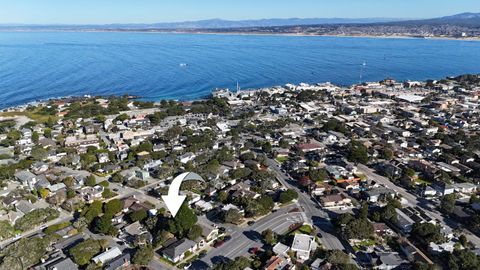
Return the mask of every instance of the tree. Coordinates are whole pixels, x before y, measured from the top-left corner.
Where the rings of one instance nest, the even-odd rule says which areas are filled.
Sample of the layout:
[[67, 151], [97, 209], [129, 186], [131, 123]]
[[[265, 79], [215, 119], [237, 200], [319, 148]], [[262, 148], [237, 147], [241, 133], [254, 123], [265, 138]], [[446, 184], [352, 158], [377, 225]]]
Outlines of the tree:
[[268, 245], [272, 245], [274, 244], [276, 240], [276, 236], [274, 232], [270, 229], [269, 229], [262, 231], [262, 235], [264, 242]]
[[280, 194], [279, 201], [280, 203], [285, 204], [283, 203], [288, 203], [298, 198], [298, 194], [295, 190], [289, 189]]
[[32, 135], [31, 139], [32, 137], [32, 142], [36, 144], [38, 144], [39, 140], [39, 136], [38, 132], [34, 131], [33, 133], [32, 131]]
[[48, 153], [47, 150], [40, 146], [35, 146], [31, 151], [30, 155], [34, 160], [38, 160], [38, 161], [42, 160], [46, 158]]
[[38, 190], [38, 192], [40, 195], [40, 197], [44, 199], [48, 197], [50, 193], [50, 191], [49, 190], [45, 188], [42, 188]]
[[274, 206], [274, 202], [272, 198], [270, 196], [264, 195], [258, 199], [258, 202], [260, 206], [260, 210], [259, 214], [264, 215], [269, 213], [273, 210]]
[[103, 248], [102, 245], [101, 240], [95, 240], [90, 238], [76, 245], [72, 248], [70, 248], [68, 252], [72, 257], [73, 261], [77, 264], [82, 266], [88, 264], [94, 256], [101, 252]]
[[86, 220], [87, 224], [89, 224], [93, 221], [95, 217], [99, 216], [102, 212], [102, 202], [98, 201], [95, 201], [87, 207], [82, 213], [84, 213], [84, 216]]
[[394, 153], [392, 149], [389, 148], [385, 148], [382, 152], [382, 157], [385, 159], [390, 160], [394, 157]]
[[368, 219], [364, 219], [360, 218], [361, 219], [355, 219], [346, 224], [346, 225], [344, 229], [344, 234], [347, 239], [366, 239], [370, 238], [373, 234], [374, 230], [373, 225]]
[[441, 212], [446, 213], [444, 214], [449, 214], [453, 213], [454, 209], [455, 209], [456, 195], [452, 193], [453, 194], [448, 194], [442, 197], [441, 200], [440, 208]]
[[95, 176], [91, 175], [90, 175], [86, 178], [85, 183], [85, 185], [90, 186], [92, 187], [96, 185], [96, 180]]
[[467, 249], [460, 250], [456, 249], [452, 254], [448, 254], [448, 265], [449, 269], [468, 270], [479, 270], [480, 268], [478, 256], [474, 253]]
[[52, 138], [52, 130], [49, 128], [45, 128], [44, 131], [44, 136], [47, 138]]
[[222, 192], [221, 190], [218, 194], [218, 200], [223, 203], [227, 202], [229, 196], [228, 192], [222, 190]]
[[142, 209], [143, 210], [134, 211], [130, 213], [129, 214], [128, 216], [130, 220], [132, 223], [137, 221], [141, 221], [147, 218], [148, 215], [146, 210]]
[[355, 265], [351, 264], [350, 257], [344, 252], [340, 250], [332, 250], [327, 253], [326, 257], [326, 261], [334, 266], [334, 269], [343, 269], [347, 270], [352, 269], [358, 269]]
[[203, 231], [201, 226], [197, 225], [193, 225], [188, 232], [187, 237], [191, 240], [195, 240], [202, 236]]
[[427, 245], [431, 242], [437, 243], [441, 243], [444, 239], [441, 230], [440, 226], [435, 225], [430, 223], [415, 223], [412, 228], [411, 235], [411, 236], [419, 242], [425, 245]]
[[236, 209], [229, 209], [224, 213], [223, 218], [224, 222], [228, 223], [237, 224], [240, 220], [242, 217], [241, 213]]
[[93, 230], [96, 233], [100, 233], [107, 234], [110, 230], [112, 226], [111, 216], [103, 215], [104, 216], [95, 218], [95, 220]]
[[121, 211], [123, 207], [122, 204], [122, 202], [118, 199], [113, 199], [104, 204], [103, 208], [104, 210], [105, 215], [112, 217]]
[[368, 217], [368, 203], [364, 202], [361, 207], [359, 213], [359, 217], [362, 219], [367, 219]]
[[323, 168], [321, 169], [310, 169], [309, 172], [309, 176], [311, 180], [316, 182], [319, 181], [323, 181], [327, 179], [328, 179], [328, 172]]
[[353, 140], [349, 143], [348, 148], [349, 152], [348, 155], [348, 159], [352, 162], [365, 164], [369, 161], [367, 149], [362, 143], [358, 141]]
[[148, 265], [149, 263], [152, 259], [154, 255], [154, 252], [153, 247], [148, 245], [149, 246], [140, 247], [142, 248], [137, 249], [133, 257], [132, 262], [137, 265]]
[[215, 264], [213, 269], [216, 270], [242, 270], [246, 268], [251, 266], [251, 263], [249, 259], [245, 257], [236, 257], [234, 260], [226, 262], [221, 262], [217, 264]]
[[195, 213], [190, 209], [186, 203], [184, 203], [180, 208], [177, 214], [174, 219], [175, 225], [176, 226], [178, 231], [183, 235], [184, 235], [195, 225], [197, 221], [197, 217]]

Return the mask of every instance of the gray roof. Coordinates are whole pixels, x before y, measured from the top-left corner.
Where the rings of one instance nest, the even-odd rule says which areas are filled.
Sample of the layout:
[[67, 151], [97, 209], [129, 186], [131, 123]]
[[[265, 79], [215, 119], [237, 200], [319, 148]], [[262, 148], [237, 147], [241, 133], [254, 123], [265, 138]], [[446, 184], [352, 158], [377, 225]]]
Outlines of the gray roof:
[[24, 170], [22, 171], [18, 171], [20, 172], [15, 173], [15, 177], [20, 180], [25, 182], [35, 178], [36, 176], [32, 173], [30, 171]]
[[164, 254], [171, 258], [175, 258], [183, 254], [191, 248], [195, 246], [196, 246], [196, 242], [192, 241], [188, 239], [182, 239], [164, 249], [163, 251], [163, 255]]
[[50, 270], [56, 269], [57, 270], [78, 270], [78, 266], [69, 258], [65, 258], [65, 259], [57, 261], [47, 266], [47, 269]]
[[105, 270], [116, 270], [122, 267], [126, 262], [130, 262], [131, 258], [130, 254], [128, 253], [125, 254], [115, 259], [109, 263], [107, 267], [105, 267]]
[[26, 214], [34, 210], [35, 208], [35, 206], [29, 202], [25, 200], [20, 200], [16, 205], [16, 209], [24, 214]]

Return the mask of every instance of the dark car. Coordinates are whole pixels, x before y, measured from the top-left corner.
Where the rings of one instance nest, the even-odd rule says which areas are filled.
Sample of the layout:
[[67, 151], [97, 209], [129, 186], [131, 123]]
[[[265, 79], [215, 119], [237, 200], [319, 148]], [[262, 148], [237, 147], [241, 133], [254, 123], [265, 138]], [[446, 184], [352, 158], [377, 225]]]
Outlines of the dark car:
[[221, 240], [220, 241], [216, 241], [213, 246], [216, 248], [220, 247], [226, 242]]
[[255, 221], [251, 220], [253, 221], [249, 221], [247, 224], [250, 226], [251, 226], [255, 224]]
[[223, 241], [226, 242], [232, 239], [233, 238], [229, 235], [228, 235], [224, 237]]

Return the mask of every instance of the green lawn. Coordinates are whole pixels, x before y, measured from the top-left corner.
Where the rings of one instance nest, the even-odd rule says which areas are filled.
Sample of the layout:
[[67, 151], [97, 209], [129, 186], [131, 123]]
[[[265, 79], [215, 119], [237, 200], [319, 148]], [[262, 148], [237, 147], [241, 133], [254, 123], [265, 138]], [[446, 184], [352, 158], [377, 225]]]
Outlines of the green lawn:
[[280, 163], [282, 163], [288, 160], [288, 157], [277, 157], [275, 160]]

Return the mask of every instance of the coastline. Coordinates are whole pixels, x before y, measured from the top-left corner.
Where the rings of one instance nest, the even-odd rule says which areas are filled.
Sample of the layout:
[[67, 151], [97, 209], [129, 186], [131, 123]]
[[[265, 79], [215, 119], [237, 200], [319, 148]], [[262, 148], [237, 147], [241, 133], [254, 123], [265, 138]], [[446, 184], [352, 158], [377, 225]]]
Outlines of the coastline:
[[427, 36], [423, 37], [403, 35], [326, 35], [298, 33], [273, 33], [251, 32], [216, 32], [194, 31], [170, 31], [154, 30], [150, 31], [146, 30], [145, 31], [137, 30], [97, 30], [91, 29], [93, 30], [0, 30], [0, 33], [134, 33], [157, 34], [191, 35], [202, 35], [247, 36], [273, 36], [296, 37], [325, 37], [348, 38], [384, 39], [403, 39], [436, 40], [468, 41], [480, 41], [480, 37], [467, 37], [463, 38], [440, 36]]

